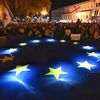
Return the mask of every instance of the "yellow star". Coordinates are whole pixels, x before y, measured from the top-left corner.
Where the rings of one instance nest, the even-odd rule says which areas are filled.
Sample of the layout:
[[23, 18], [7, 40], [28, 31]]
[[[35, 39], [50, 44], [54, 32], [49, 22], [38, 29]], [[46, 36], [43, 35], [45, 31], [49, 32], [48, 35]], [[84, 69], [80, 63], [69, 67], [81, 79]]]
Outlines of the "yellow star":
[[97, 56], [99, 55], [94, 52], [90, 53], [87, 53], [89, 57], [90, 56], [99, 57]]
[[74, 45], [78, 45], [80, 43], [77, 42], [73, 42]]
[[76, 62], [79, 64], [78, 68], [85, 68], [91, 71], [91, 67], [92, 67], [96, 66], [89, 63], [86, 61], [84, 62]]
[[67, 41], [65, 40], [60, 40], [60, 42], [64, 43], [65, 42]]
[[16, 72], [16, 76], [17, 76], [24, 71], [30, 71], [30, 69], [26, 68], [30, 65], [26, 65], [22, 66], [18, 65], [17, 64], [16, 69], [9, 71], [12, 72]]
[[3, 63], [13, 60], [14, 60], [14, 56], [9, 57], [7, 56], [3, 57], [2, 59], [0, 59], [2, 62]]
[[20, 43], [19, 46], [26, 46], [28, 44], [26, 43]]
[[67, 73], [62, 71], [61, 68], [62, 67], [60, 67], [56, 69], [52, 68], [49, 68], [50, 72], [45, 75], [54, 75], [54, 77], [58, 80], [59, 80], [59, 76], [62, 74], [69, 74]]

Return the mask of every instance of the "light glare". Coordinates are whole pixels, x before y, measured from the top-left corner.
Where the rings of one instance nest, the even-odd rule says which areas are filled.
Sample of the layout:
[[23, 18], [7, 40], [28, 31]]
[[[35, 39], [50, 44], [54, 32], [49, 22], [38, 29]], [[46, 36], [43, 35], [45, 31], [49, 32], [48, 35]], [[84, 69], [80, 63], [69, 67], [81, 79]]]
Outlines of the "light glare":
[[85, 50], [93, 50], [95, 48], [91, 46], [83, 46], [82, 48]]
[[9, 49], [0, 51], [0, 54], [12, 54], [17, 52], [18, 50], [18, 48], [11, 48]]

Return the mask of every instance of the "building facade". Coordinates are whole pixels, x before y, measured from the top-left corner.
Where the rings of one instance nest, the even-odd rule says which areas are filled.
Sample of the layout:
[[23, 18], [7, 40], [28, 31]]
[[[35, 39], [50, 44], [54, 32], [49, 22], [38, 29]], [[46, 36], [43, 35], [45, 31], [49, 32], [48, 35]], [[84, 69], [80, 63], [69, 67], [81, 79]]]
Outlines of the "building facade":
[[3, 13], [3, 6], [1, 2], [0, 3], [0, 19], [2, 19]]
[[51, 13], [51, 19], [54, 20], [58, 20], [62, 22], [72, 22], [70, 21], [76, 22], [79, 18], [82, 22], [86, 22], [97, 19], [98, 18], [99, 20], [100, 14], [100, 0], [89, 0], [87, 1], [75, 4], [68, 6], [58, 9], [53, 10]]

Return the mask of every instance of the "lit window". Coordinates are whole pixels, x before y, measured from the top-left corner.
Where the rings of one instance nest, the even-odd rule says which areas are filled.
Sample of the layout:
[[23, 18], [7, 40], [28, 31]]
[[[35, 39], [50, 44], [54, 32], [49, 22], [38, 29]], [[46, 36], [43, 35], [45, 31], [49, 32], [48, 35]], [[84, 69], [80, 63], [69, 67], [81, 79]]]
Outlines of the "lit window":
[[96, 3], [96, 7], [100, 7], [100, 3]]
[[96, 16], [97, 16], [99, 11], [97, 9], [94, 14]]

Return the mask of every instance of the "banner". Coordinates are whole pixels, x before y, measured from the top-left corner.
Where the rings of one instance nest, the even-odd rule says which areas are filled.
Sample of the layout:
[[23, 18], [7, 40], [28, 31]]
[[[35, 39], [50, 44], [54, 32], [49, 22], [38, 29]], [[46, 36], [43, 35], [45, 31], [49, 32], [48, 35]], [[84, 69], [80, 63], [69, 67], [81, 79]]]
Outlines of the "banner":
[[81, 34], [71, 34], [71, 40], [80, 40], [81, 38]]
[[7, 9], [5, 8], [7, 7], [4, 7], [3, 12], [3, 24], [5, 28], [10, 22], [11, 20], [11, 18]]

